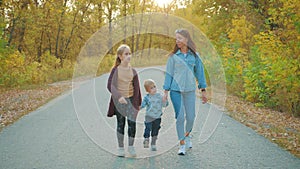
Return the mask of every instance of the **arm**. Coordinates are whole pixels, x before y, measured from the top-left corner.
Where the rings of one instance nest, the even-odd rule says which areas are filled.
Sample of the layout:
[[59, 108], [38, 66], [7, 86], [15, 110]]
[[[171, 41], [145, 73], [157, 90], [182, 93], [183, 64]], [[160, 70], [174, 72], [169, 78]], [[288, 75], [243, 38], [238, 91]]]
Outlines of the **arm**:
[[203, 89], [207, 87], [205, 75], [203, 63], [202, 62], [198, 55], [197, 55], [196, 59], [195, 72], [195, 76], [198, 82], [198, 89]]
[[140, 109], [141, 109], [145, 108], [148, 104], [148, 98], [146, 95], [143, 99], [142, 103], [141, 104]]
[[141, 104], [142, 100], [141, 95], [139, 82], [139, 78], [137, 73], [135, 69], [133, 69], [134, 76], [133, 79], [134, 95], [133, 94], [134, 102], [134, 106], [137, 110]]
[[169, 91], [170, 90], [173, 79], [174, 71], [174, 61], [173, 56], [170, 56], [168, 59], [166, 67], [165, 81], [164, 82], [163, 89], [167, 91]]
[[195, 74], [196, 78], [198, 82], [198, 88], [202, 93], [202, 102], [203, 104], [207, 102], [208, 100], [206, 94], [206, 90], [205, 88], [207, 87], [205, 75], [203, 63], [202, 62], [198, 55], [197, 55], [196, 59]]
[[118, 90], [117, 89], [116, 85], [117, 81], [116, 83], [117, 76], [117, 72], [116, 70], [117, 68], [116, 67], [112, 69], [108, 79], [107, 88], [112, 95], [112, 96], [114, 99], [118, 99], [118, 100], [122, 97]]
[[164, 92], [163, 101], [166, 101], [168, 97], [168, 93], [171, 87], [172, 81], [173, 81], [174, 69], [174, 61], [173, 56], [170, 56], [168, 59], [166, 67], [166, 71], [164, 84], [163, 86]]

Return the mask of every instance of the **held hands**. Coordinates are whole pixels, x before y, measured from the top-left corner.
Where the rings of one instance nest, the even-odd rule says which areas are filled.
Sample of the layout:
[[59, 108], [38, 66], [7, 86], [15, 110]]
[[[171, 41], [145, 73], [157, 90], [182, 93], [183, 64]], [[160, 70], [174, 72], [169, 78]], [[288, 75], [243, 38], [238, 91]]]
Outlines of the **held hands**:
[[118, 101], [122, 104], [127, 104], [127, 102], [125, 98], [123, 97], [121, 97]]
[[168, 96], [168, 91], [165, 91], [163, 96], [162, 100], [164, 103], [167, 102]]

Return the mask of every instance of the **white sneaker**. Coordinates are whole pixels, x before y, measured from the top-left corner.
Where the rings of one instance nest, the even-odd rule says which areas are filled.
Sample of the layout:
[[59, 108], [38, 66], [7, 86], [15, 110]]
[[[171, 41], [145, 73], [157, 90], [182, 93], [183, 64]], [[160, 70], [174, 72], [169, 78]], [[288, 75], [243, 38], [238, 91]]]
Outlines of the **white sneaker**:
[[156, 145], [151, 145], [151, 151], [157, 151]]
[[129, 146], [128, 148], [129, 156], [132, 157], [136, 157], [136, 155], [135, 148], [133, 146]]
[[191, 136], [187, 136], [185, 139], [185, 141], [186, 147], [191, 149], [192, 147]]
[[118, 150], [118, 156], [121, 157], [125, 157], [125, 152], [124, 147], [119, 147]]
[[180, 146], [178, 151], [178, 155], [185, 155], [185, 144], [181, 145]]

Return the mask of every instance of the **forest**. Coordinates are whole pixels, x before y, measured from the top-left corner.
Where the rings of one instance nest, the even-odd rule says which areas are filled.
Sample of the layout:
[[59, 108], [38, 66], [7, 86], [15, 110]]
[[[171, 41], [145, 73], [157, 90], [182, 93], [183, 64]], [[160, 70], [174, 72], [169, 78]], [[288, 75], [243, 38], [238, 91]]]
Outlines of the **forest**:
[[[106, 29], [112, 29], [111, 23], [127, 16], [138, 14], [161, 13], [182, 18], [190, 22], [203, 32], [211, 42], [222, 60], [223, 67], [225, 72], [227, 91], [255, 104], [259, 107], [266, 107], [288, 113], [294, 116], [300, 116], [300, 3], [296, 0], [175, 0], [164, 6], [158, 6], [154, 0], [26, 0], [0, 0], [1, 11], [0, 18], [0, 88], [17, 88], [21, 86], [46, 84], [72, 78], [75, 64], [82, 48], [92, 35], [105, 25], [109, 25]], [[127, 38], [120, 39], [120, 43], [127, 43], [134, 53], [144, 49], [156, 48], [172, 51], [174, 39], [160, 35], [150, 34], [135, 34]], [[116, 47], [109, 43], [107, 45], [108, 51], [103, 61], [104, 65], [99, 68], [99, 74], [109, 71], [113, 63]], [[139, 56], [140, 59], [151, 57], [151, 53], [144, 53]], [[155, 25], [148, 24], [148, 30], [155, 29]], [[133, 28], [138, 32], [141, 25], [134, 25]], [[148, 64], [164, 64], [163, 59], [157, 63]]]

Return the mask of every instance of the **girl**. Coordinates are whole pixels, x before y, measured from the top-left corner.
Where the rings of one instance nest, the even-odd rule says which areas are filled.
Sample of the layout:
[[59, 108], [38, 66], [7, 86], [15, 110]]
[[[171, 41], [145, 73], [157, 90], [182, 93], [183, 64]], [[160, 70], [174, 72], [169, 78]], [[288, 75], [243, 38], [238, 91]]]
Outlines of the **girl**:
[[124, 134], [125, 122], [127, 118], [128, 130], [128, 144], [129, 142], [128, 151], [130, 156], [135, 158], [136, 154], [134, 147], [133, 147], [136, 130], [136, 119], [140, 104], [141, 104], [141, 96], [138, 75], [135, 69], [130, 66], [131, 53], [129, 46], [125, 45], [121, 45], [117, 50], [117, 55], [114, 67], [111, 70], [107, 85], [107, 88], [111, 94], [111, 97], [107, 116], [111, 117], [116, 114], [117, 122], [117, 128], [118, 152], [118, 156], [123, 157], [125, 156], [124, 145]]
[[189, 135], [192, 130], [195, 117], [195, 101], [196, 97], [195, 93], [196, 87], [195, 77], [198, 82], [198, 89], [201, 90], [203, 103], [207, 103], [206, 90], [206, 83], [203, 65], [201, 60], [196, 52], [196, 47], [190, 36], [189, 31], [182, 29], [175, 31], [176, 39], [176, 43], [173, 52], [171, 53], [166, 66], [166, 74], [163, 89], [164, 87], [165, 92], [164, 96], [166, 100], [169, 90], [172, 103], [175, 111], [176, 125], [177, 135], [180, 142], [180, 147], [178, 151], [178, 155], [185, 155], [185, 147], [193, 148], [192, 146]]

